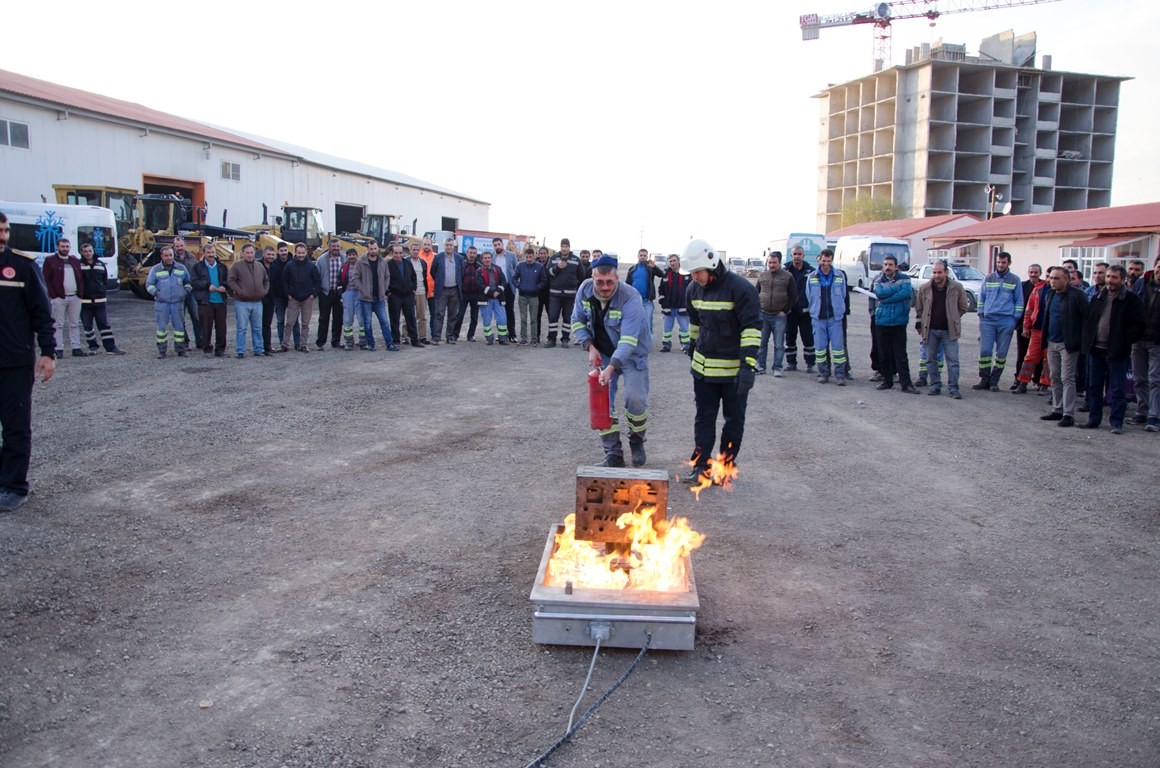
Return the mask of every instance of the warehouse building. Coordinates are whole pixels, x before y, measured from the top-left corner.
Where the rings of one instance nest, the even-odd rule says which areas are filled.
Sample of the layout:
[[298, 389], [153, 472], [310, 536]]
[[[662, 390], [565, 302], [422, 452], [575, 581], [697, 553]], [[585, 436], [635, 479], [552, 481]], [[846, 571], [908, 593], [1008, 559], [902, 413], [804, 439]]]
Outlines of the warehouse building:
[[204, 212], [209, 224], [236, 227], [262, 222], [264, 204], [270, 217], [279, 215], [282, 204], [319, 207], [327, 231], [356, 231], [367, 213], [395, 216], [396, 227], [409, 231], [488, 229], [489, 203], [406, 175], [223, 128], [214, 127], [131, 103], [0, 70], [0, 200], [56, 202], [54, 185], [84, 189], [115, 188], [144, 193], [180, 194]]
[[984, 219], [1000, 213], [1026, 214], [1110, 206], [1116, 130], [1121, 82], [1130, 78], [1054, 71], [1049, 56], [1043, 56], [1040, 68], [1035, 68], [1035, 33], [1016, 37], [1009, 32], [983, 40], [978, 57], [967, 57], [965, 46], [940, 43], [907, 51], [907, 63], [819, 92], [821, 111], [817, 220], [819, 231], [832, 232], [840, 227], [842, 207], [859, 196], [884, 197], [900, 205], [908, 218], [968, 213]]

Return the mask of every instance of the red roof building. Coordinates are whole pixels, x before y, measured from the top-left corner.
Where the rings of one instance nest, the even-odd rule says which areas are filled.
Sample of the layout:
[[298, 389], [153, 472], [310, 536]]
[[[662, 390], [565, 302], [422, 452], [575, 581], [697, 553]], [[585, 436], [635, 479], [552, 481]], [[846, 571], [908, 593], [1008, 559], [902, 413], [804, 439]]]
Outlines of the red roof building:
[[933, 237], [958, 231], [965, 227], [979, 223], [979, 219], [969, 214], [950, 214], [937, 216], [860, 223], [842, 228], [826, 235], [828, 240], [833, 240], [843, 236], [871, 236], [897, 238], [908, 241], [911, 250], [910, 263], [926, 263], [928, 259], [929, 240]]

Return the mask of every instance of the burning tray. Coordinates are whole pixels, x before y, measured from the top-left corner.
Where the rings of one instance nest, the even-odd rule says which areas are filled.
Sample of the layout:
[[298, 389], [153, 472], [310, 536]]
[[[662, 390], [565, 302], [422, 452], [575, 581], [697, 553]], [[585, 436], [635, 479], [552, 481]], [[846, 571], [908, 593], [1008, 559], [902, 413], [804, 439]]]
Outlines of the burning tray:
[[601, 589], [548, 585], [546, 581], [548, 566], [555, 547], [556, 534], [564, 532], [564, 525], [558, 525], [549, 533], [530, 598], [533, 605], [533, 642], [544, 644], [595, 646], [590, 625], [594, 622], [605, 622], [611, 625], [609, 638], [601, 642], [604, 647], [639, 648], [645, 644], [646, 633], [652, 632], [650, 648], [666, 650], [692, 650], [694, 646], [695, 620], [699, 603], [690, 556], [684, 557], [685, 591], [661, 591], [638, 589]]

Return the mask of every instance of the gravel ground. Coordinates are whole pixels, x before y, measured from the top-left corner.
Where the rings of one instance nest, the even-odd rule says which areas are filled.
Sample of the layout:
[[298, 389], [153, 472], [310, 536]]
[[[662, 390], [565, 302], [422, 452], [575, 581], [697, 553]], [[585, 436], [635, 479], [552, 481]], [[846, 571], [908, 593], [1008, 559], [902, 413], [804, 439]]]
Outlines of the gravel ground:
[[[592, 651], [532, 644], [529, 593], [547, 532], [572, 509], [575, 467], [600, 460], [597, 440], [586, 428], [585, 360], [581, 351], [458, 344], [423, 351], [287, 354], [268, 359], [154, 359], [151, 305], [123, 294], [111, 302], [110, 315], [126, 358], [65, 359], [35, 397], [34, 496], [24, 508], [0, 517], [0, 766], [523, 766], [562, 734]], [[966, 391], [963, 402], [874, 391], [866, 381], [868, 341], [864, 300], [858, 297], [851, 350], [859, 381], [841, 390], [802, 373], [760, 377], [751, 399], [737, 487], [693, 496], [674, 483], [671, 508], [708, 536], [693, 560], [702, 604], [694, 652], [653, 652], [551, 766], [1141, 766], [1160, 765], [1160, 603], [1155, 586], [1159, 499], [1140, 479], [1155, 473], [1159, 442], [1136, 427], [1119, 436], [1058, 428], [1038, 420], [1045, 399]], [[653, 354], [649, 467], [677, 471], [690, 450], [693, 407], [685, 357]], [[601, 652], [587, 701], [610, 686], [633, 659], [632, 650]], [[966, 320], [963, 360], [974, 361], [977, 324]]]

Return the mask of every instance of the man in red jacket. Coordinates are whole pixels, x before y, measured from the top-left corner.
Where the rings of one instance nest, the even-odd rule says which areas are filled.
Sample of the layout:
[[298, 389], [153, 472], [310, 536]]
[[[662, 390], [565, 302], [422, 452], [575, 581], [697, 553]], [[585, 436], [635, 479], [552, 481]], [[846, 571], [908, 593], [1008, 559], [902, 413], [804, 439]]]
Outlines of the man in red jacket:
[[47, 257], [42, 268], [55, 322], [55, 355], [57, 359], [63, 358], [63, 337], [66, 324], [73, 357], [84, 357], [89, 354], [81, 348], [80, 317], [84, 282], [79, 259], [70, 254], [71, 244], [67, 238], [61, 238], [58, 242], [56, 253]]

